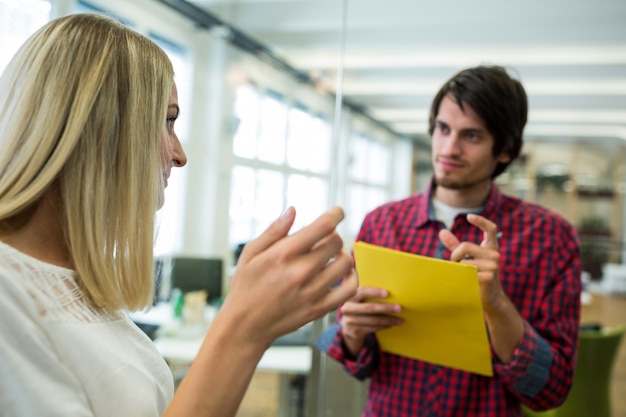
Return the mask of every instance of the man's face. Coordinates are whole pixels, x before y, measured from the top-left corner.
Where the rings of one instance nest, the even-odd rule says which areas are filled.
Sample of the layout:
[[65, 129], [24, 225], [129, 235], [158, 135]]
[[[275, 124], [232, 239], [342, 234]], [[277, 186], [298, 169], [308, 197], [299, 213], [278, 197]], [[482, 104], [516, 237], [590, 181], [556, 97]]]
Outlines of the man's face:
[[432, 137], [432, 160], [436, 184], [440, 187], [457, 190], [470, 189], [478, 185], [489, 183], [498, 162], [506, 163], [510, 160], [510, 156], [503, 154], [495, 158], [492, 154], [494, 139], [481, 118], [466, 104], [461, 108], [452, 97], [447, 96], [441, 101]]

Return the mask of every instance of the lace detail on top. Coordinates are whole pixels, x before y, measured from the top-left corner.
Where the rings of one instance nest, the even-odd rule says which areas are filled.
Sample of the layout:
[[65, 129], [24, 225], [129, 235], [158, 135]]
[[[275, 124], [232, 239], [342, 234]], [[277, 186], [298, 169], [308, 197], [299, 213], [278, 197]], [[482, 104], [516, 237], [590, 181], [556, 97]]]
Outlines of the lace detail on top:
[[124, 313], [120, 311], [112, 312], [95, 308], [86, 301], [76, 281], [76, 271], [43, 262], [23, 253], [0, 241], [0, 274], [5, 274], [18, 282], [29, 294], [38, 308], [40, 315], [50, 322], [97, 323], [124, 319]]

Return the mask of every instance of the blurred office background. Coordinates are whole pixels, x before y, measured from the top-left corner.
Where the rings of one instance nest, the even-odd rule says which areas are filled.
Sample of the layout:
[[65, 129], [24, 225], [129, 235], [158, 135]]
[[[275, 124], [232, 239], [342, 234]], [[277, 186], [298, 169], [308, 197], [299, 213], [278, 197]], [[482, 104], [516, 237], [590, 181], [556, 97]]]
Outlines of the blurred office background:
[[[626, 292], [626, 59], [626, 2], [622, 0], [518, 0], [509, 2], [449, 0], [434, 2], [412, 0], [211, 0], [0, 0], [0, 71], [20, 45], [33, 31], [51, 18], [77, 12], [95, 12], [109, 15], [160, 43], [174, 62], [182, 112], [176, 128], [190, 160], [187, 168], [172, 171], [164, 207], [159, 213], [155, 252], [160, 259], [177, 256], [223, 259], [222, 290], [225, 294], [238, 249], [261, 232], [289, 205], [297, 207], [296, 231], [332, 205], [345, 207], [346, 219], [339, 228], [349, 250], [365, 213], [383, 202], [421, 191], [431, 175], [427, 121], [430, 102], [442, 82], [464, 67], [488, 62], [510, 67], [528, 89], [530, 111], [523, 154], [497, 182], [507, 192], [554, 209], [576, 226], [580, 236], [585, 275], [595, 291], [621, 298]], [[348, 379], [335, 365], [316, 354], [306, 383], [305, 416], [359, 416], [365, 385]], [[270, 401], [254, 399], [242, 406], [242, 416], [282, 414], [274, 389], [282, 389], [269, 375], [257, 375], [249, 393]], [[614, 416], [626, 416], [626, 353], [623, 346], [616, 364], [612, 385]], [[625, 322], [625, 303], [594, 319], [616, 324]], [[331, 316], [317, 326], [318, 330], [333, 320]]]

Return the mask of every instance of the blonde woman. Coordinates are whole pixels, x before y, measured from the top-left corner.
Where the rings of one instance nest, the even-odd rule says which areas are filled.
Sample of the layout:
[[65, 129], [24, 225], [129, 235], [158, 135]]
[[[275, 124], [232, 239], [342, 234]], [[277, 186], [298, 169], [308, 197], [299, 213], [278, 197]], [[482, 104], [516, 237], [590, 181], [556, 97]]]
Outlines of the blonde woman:
[[152, 293], [154, 214], [163, 202], [163, 193], [171, 168], [184, 166], [188, 160], [173, 129], [179, 108], [172, 67], [165, 53], [148, 39], [107, 18], [95, 15], [72, 15], [49, 22], [23, 45], [0, 78], [0, 407], [3, 416], [234, 416], [258, 361], [274, 339], [334, 309], [355, 294], [357, 283], [350, 256], [342, 251], [342, 241], [334, 229], [344, 216], [340, 208], [333, 208], [298, 233], [287, 235], [296, 214], [292, 207], [243, 251], [227, 299], [208, 333], [195, 362], [174, 396], [171, 373], [149, 339], [126, 317], [125, 311], [141, 309], [150, 304]]

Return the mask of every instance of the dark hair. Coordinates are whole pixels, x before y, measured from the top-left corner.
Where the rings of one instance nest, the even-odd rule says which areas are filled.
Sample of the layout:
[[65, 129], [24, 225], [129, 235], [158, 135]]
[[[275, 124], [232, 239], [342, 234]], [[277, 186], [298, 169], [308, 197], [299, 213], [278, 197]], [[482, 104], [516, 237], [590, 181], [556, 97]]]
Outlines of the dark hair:
[[[482, 65], [476, 67], [463, 70], [455, 75], [443, 85], [433, 100], [429, 117], [429, 133], [432, 137], [440, 105], [444, 97], [451, 95], [462, 109], [464, 105], [468, 105], [485, 123], [487, 128], [494, 138], [492, 153], [496, 156], [504, 152], [510, 156], [512, 161], [518, 157], [522, 148], [523, 136], [523, 130], [527, 120], [528, 105], [525, 90], [519, 81], [510, 77], [505, 69], [500, 66]], [[498, 163], [492, 175], [493, 179], [505, 170], [509, 163]]]

